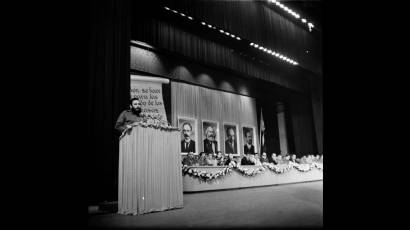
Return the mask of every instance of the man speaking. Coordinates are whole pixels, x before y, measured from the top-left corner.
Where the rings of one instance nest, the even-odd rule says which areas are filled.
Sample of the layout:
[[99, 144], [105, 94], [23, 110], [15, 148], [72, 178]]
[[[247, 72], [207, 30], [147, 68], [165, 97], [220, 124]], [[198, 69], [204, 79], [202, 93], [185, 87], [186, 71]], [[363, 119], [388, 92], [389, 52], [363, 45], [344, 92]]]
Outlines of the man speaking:
[[141, 121], [142, 119], [140, 115], [141, 111], [141, 104], [138, 98], [132, 98], [130, 101], [129, 110], [124, 110], [119, 116], [116, 123], [115, 128], [116, 129], [122, 133], [124, 131], [132, 128], [131, 124], [135, 122]]

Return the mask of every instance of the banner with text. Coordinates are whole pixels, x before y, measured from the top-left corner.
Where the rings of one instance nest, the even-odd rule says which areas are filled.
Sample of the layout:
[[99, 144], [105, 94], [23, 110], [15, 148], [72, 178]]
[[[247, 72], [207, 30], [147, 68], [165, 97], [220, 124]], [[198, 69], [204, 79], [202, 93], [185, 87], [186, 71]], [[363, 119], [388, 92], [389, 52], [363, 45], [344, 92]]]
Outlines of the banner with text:
[[162, 83], [160, 82], [147, 81], [137, 80], [131, 78], [131, 98], [136, 97], [140, 99], [142, 110], [143, 113], [152, 114], [158, 114], [162, 115], [163, 120], [167, 120], [164, 104], [162, 92]]

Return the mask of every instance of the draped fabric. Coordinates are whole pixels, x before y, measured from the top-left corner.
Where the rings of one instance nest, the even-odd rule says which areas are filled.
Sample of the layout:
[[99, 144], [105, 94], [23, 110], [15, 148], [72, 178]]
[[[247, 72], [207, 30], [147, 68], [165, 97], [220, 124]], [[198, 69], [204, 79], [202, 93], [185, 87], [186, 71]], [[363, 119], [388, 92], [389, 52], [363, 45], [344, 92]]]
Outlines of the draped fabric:
[[102, 1], [94, 1], [92, 14], [90, 14], [91, 22], [91, 27], [89, 45], [89, 61], [90, 65], [89, 69], [88, 88], [88, 110], [83, 119], [85, 124], [86, 130], [79, 129], [78, 132], [87, 132], [87, 155], [82, 157], [87, 157], [87, 198], [89, 204], [97, 204], [104, 201], [115, 201], [117, 196], [118, 148], [118, 141], [119, 133], [114, 128], [116, 120], [121, 111], [128, 108], [128, 104], [130, 95], [130, 73], [129, 69], [130, 63], [130, 2], [127, 0], [122, 1], [110, 0], [104, 0]]
[[[132, 39], [148, 43], [156, 47], [182, 55], [196, 61], [209, 65], [225, 68], [243, 75], [252, 77], [272, 82], [285, 87], [299, 90], [308, 88], [308, 82], [303, 76], [307, 74], [299, 68], [280, 61], [276, 61], [269, 56], [263, 55], [250, 48], [249, 44], [243, 44], [239, 45], [232, 41], [228, 42], [214, 36], [209, 32], [202, 31], [196, 26], [190, 26], [184, 27], [182, 22], [168, 18], [161, 18], [160, 12], [164, 11], [160, 5], [145, 10], [134, 16], [133, 21], [132, 34]], [[229, 24], [234, 24], [238, 25], [242, 28], [248, 28], [255, 33], [245, 32], [248, 34], [258, 34], [264, 37], [265, 40], [271, 42], [276, 39], [281, 39], [279, 43], [266, 46], [294, 58], [299, 61], [299, 57], [292, 54], [292, 50], [297, 49], [300, 57], [305, 57], [307, 53], [303, 53], [310, 47], [303, 43], [307, 35], [303, 35], [296, 33], [291, 34], [286, 33], [288, 26], [292, 27], [292, 24], [276, 25], [272, 28], [283, 28], [284, 31], [278, 34], [274, 31], [267, 32], [265, 27], [259, 31], [254, 31], [255, 25], [261, 25], [257, 20], [254, 24], [245, 23], [246, 27], [235, 20], [253, 20], [257, 18], [258, 12], [253, 12], [254, 15], [246, 13], [248, 9], [241, 3], [233, 2], [219, 7], [215, 7], [218, 2], [204, 4], [205, 9], [218, 9], [217, 12], [230, 9], [232, 13], [229, 17]], [[212, 11], [204, 11], [198, 6], [194, 8], [204, 14], [213, 15], [207, 17], [217, 18], [221, 15]], [[239, 4], [241, 11], [233, 11], [230, 7], [234, 8], [235, 4]], [[248, 2], [252, 9], [256, 7], [254, 2]], [[299, 42], [301, 44], [289, 43], [289, 41]], [[295, 31], [303, 30], [299, 28]], [[277, 20], [271, 23], [277, 23]], [[255, 56], [257, 59], [251, 58]]]
[[120, 151], [119, 164], [118, 205], [118, 213], [138, 215], [156, 211], [162, 211], [170, 209], [183, 207], [183, 192], [180, 150], [180, 133], [177, 131], [168, 131], [159, 129], [139, 127], [138, 126], [133, 128], [130, 134], [125, 135], [120, 141], [119, 146]]
[[[224, 122], [228, 122], [237, 124], [239, 129], [239, 136], [238, 138], [240, 150], [240, 154], [243, 155], [243, 149], [244, 143], [242, 126], [250, 126], [254, 128], [256, 139], [256, 144], [255, 149], [259, 149], [258, 145], [259, 136], [257, 119], [256, 100], [253, 98], [216, 90], [208, 89], [203, 87], [172, 81], [171, 84], [171, 97], [172, 117], [173, 125], [177, 125], [178, 116], [189, 117], [198, 119], [198, 125], [196, 130], [202, 130], [201, 120], [211, 120], [219, 122], [220, 138], [217, 143], [221, 143], [220, 148], [223, 152], [225, 141], [225, 131], [223, 127]], [[199, 151], [203, 151], [203, 144], [198, 144]], [[202, 143], [203, 140], [200, 134], [199, 143]]]

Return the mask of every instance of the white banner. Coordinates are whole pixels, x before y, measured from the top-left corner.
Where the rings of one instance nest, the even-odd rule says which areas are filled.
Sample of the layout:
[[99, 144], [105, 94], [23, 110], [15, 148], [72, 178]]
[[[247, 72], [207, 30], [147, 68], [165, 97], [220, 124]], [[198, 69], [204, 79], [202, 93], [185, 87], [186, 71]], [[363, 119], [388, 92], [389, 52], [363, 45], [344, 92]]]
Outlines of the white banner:
[[[157, 80], [149, 80], [149, 78], [143, 76], [131, 75], [131, 98], [136, 97], [140, 99], [142, 111], [143, 113], [152, 114], [158, 114], [162, 115], [163, 120], [167, 120], [163, 99], [162, 90], [162, 82]], [[156, 78], [151, 78], [154, 79]]]

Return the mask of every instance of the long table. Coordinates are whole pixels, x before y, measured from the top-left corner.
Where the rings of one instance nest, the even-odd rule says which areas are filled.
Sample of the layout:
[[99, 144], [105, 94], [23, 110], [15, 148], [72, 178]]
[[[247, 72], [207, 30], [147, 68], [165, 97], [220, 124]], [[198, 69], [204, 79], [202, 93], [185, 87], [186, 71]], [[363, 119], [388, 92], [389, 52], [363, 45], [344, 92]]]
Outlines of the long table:
[[[230, 189], [274, 185], [293, 183], [323, 180], [323, 171], [317, 168], [313, 168], [309, 171], [305, 172], [301, 172], [294, 168], [289, 171], [282, 174], [278, 174], [267, 169], [260, 174], [253, 176], [246, 176], [235, 170], [233, 170], [228, 174], [216, 179], [209, 181], [204, 181], [190, 175], [186, 174], [183, 177], [183, 192], [193, 192], [217, 190]], [[223, 166], [191, 166], [190, 169], [195, 169], [205, 171], [211, 173], [216, 172], [224, 168]], [[262, 167], [260, 166], [254, 166], [250, 165], [248, 166], [240, 166], [243, 168], [251, 168]]]

